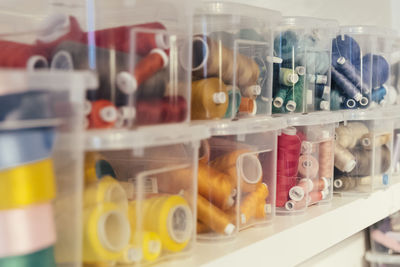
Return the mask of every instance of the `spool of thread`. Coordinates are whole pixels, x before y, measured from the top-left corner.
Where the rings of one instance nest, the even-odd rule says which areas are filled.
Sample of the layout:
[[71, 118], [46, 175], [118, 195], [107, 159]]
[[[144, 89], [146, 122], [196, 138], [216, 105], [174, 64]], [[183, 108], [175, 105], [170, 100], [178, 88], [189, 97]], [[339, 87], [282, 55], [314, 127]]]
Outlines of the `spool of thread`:
[[226, 154], [215, 159], [211, 164], [211, 166], [220, 171], [225, 173], [233, 187], [236, 188], [240, 182], [240, 190], [243, 192], [252, 192], [256, 190], [257, 184], [261, 181], [263, 173], [261, 164], [256, 154], [248, 150], [236, 150], [236, 151]]
[[311, 155], [301, 155], [299, 159], [299, 161], [298, 172], [301, 177], [305, 177], [313, 179], [314, 178], [317, 176], [319, 170], [319, 166], [318, 161], [316, 158]]
[[[143, 260], [148, 262], [152, 262], [159, 258], [161, 254], [162, 250], [162, 245], [160, 237], [155, 232], [142, 231], [144, 232], [132, 232], [132, 235], [130, 244], [125, 250], [122, 255], [122, 257], [117, 260], [118, 264], [129, 264], [138, 263]], [[131, 218], [132, 220], [137, 219], [135, 218]], [[133, 230], [133, 227], [130, 228]]]
[[[141, 246], [143, 254], [143, 257], [145, 261], [152, 262], [159, 258], [161, 254], [162, 250], [162, 242], [160, 236], [154, 232], [150, 232], [146, 231], [143, 234], [142, 239]], [[134, 235], [135, 237], [135, 232]]]
[[280, 83], [286, 86], [292, 86], [296, 84], [299, 80], [299, 76], [294, 70], [286, 68], [281, 68], [279, 73], [279, 77]]
[[0, 234], [2, 237], [0, 240], [0, 261], [1, 263], [1, 258], [29, 254], [46, 248], [54, 244], [56, 240], [55, 227], [52, 208], [51, 204], [32, 205], [22, 209], [13, 209], [2, 211], [0, 213]]
[[0, 58], [0, 66], [8, 68], [25, 68], [28, 70], [33, 70], [37, 69], [48, 68], [48, 64], [46, 52], [42, 49], [36, 46], [4, 40], [0, 40], [0, 51], [1, 49]]
[[208, 141], [208, 140], [204, 140], [206, 139], [200, 141], [199, 156], [199, 162], [206, 164], [209, 162], [210, 158], [210, 145]]
[[34, 266], [47, 267], [56, 267], [54, 256], [54, 250], [53, 246], [41, 250], [30, 254], [0, 258], [0, 266], [5, 267], [30, 267]]
[[319, 98], [328, 99], [329, 99], [331, 88], [328, 86], [320, 84], [316, 84], [315, 87], [315, 93], [314, 95]]
[[336, 143], [337, 143], [344, 148], [354, 148], [359, 142], [362, 136], [363, 136], [369, 133], [369, 129], [368, 128], [364, 123], [360, 122], [348, 122], [346, 126], [342, 124], [335, 130], [336, 134]]
[[212, 229], [205, 224], [200, 221], [197, 221], [197, 234], [203, 234], [208, 233], [214, 230], [212, 230]]
[[257, 96], [261, 94], [261, 87], [258, 85], [252, 85], [242, 89], [241, 88], [241, 92], [240, 90], [242, 96], [253, 99], [256, 99]]
[[334, 166], [342, 172], [344, 172], [348, 173], [354, 170], [357, 164], [356, 159], [352, 153], [347, 149], [343, 147], [336, 140], [335, 144], [334, 161]]
[[[331, 90], [330, 100], [330, 104], [331, 110], [338, 110], [343, 106], [345, 101], [345, 97], [341, 96], [338, 90]], [[353, 107], [356, 107], [356, 102], [352, 99], [349, 100], [353, 100]], [[352, 105], [351, 103], [348, 104]]]
[[311, 200], [310, 201], [310, 197], [306, 197], [308, 198], [303, 198], [302, 200], [297, 202], [297, 201], [290, 200], [286, 202], [284, 206], [287, 211], [300, 211], [305, 210], [305, 209], [309, 204]]
[[300, 201], [305, 197], [307, 198], [309, 193], [315, 191], [321, 191], [328, 190], [329, 188], [329, 183], [327, 179], [323, 177], [324, 178], [318, 179], [314, 179], [304, 178], [300, 180], [298, 184], [290, 189], [289, 194], [290, 199], [296, 201]]
[[331, 71], [332, 79], [341, 91], [350, 98], [352, 98], [356, 100], [356, 101], [360, 101], [362, 97], [362, 95], [358, 88], [342, 74], [338, 71], [332, 66]]
[[326, 85], [328, 81], [328, 76], [324, 75], [316, 74], [307, 74], [307, 81], [310, 83], [314, 84], [319, 84]]
[[38, 161], [17, 167], [0, 171], [0, 210], [13, 209], [35, 204], [49, 202], [54, 199], [56, 191], [55, 186], [55, 180], [52, 161], [49, 158], [44, 160]]
[[312, 205], [317, 203], [321, 201], [322, 200], [326, 199], [328, 195], [328, 191], [312, 191], [314, 192], [310, 192], [309, 197], [310, 201], [309, 201], [308, 205]]
[[362, 94], [367, 95], [371, 92], [370, 88], [369, 87], [369, 82], [363, 82], [361, 78], [361, 74], [359, 70], [349, 62], [343, 57], [339, 57], [335, 63], [334, 61], [334, 65], [337, 70], [338, 71], [342, 74], [360, 90]]
[[89, 119], [89, 128], [110, 128], [114, 127], [114, 126], [117, 121], [118, 115], [118, 111], [114, 105], [110, 101], [103, 99], [92, 102], [92, 108], [91, 112], [88, 117]]
[[364, 135], [361, 137], [361, 145], [362, 145], [364, 149], [370, 150], [374, 148], [375, 147], [376, 148], [389, 143], [391, 136], [391, 134], [381, 134], [376, 136], [375, 137], [373, 133], [369, 133]]
[[257, 105], [255, 100], [250, 98], [243, 97], [242, 96], [241, 101], [239, 108], [239, 114], [244, 115], [256, 115], [257, 111]]
[[283, 104], [284, 103], [288, 93], [288, 89], [286, 88], [281, 88], [277, 93], [274, 98], [273, 103], [274, 107], [279, 108], [281, 108]]
[[363, 73], [363, 79], [366, 84], [371, 83], [372, 88], [377, 88], [381, 87], [385, 83], [386, 83], [389, 77], [389, 64], [384, 57], [380, 55], [370, 54], [365, 54], [362, 59], [363, 61], [362, 69]]
[[215, 205], [223, 210], [227, 210], [233, 206], [235, 202], [233, 197], [237, 191], [236, 187], [231, 183], [231, 177], [230, 177], [224, 173], [219, 171], [214, 168], [203, 163], [199, 162], [198, 171], [198, 193], [204, 197]]
[[250, 222], [252, 218], [256, 216], [258, 206], [262, 205], [265, 206], [265, 199], [268, 197], [269, 193], [268, 186], [264, 183], [258, 183], [256, 189], [252, 192], [246, 195], [243, 200], [240, 204], [240, 220], [241, 224], [245, 224]]
[[305, 101], [306, 97], [304, 96], [305, 92], [304, 83], [304, 76], [299, 76], [299, 80], [295, 85], [295, 86], [290, 89], [286, 98], [285, 103], [285, 107], [287, 111], [292, 112], [303, 112], [303, 102]]
[[89, 262], [108, 261], [117, 260], [122, 257], [123, 252], [129, 244], [130, 234], [131, 236], [129, 221], [125, 214], [127, 213], [123, 211], [113, 203], [105, 203], [103, 204], [85, 208], [83, 213], [84, 219], [83, 251], [83, 262]]
[[319, 177], [323, 178], [332, 179], [333, 175], [334, 165], [334, 143], [333, 139], [331, 139], [324, 141], [320, 142], [319, 147], [319, 155], [318, 153], [319, 161]]
[[279, 34], [274, 40], [274, 50], [277, 56], [283, 59], [284, 61], [292, 59], [293, 55], [294, 52], [298, 45], [298, 37], [294, 31], [288, 31], [290, 30], [279, 33]]
[[86, 152], [85, 156], [84, 167], [85, 180], [85, 184], [95, 183], [96, 182], [104, 176], [110, 176], [115, 178], [116, 177], [114, 169], [104, 156], [97, 152]]
[[383, 104], [385, 100], [384, 101], [386, 94], [387, 96], [387, 90], [385, 86], [381, 86], [381, 87], [372, 91], [371, 100], [379, 104]]
[[377, 172], [373, 175], [384, 173], [389, 169], [391, 162], [391, 155], [389, 150], [385, 144], [379, 148], [376, 148], [374, 152], [375, 154], [375, 162], [372, 161], [373, 154], [373, 150], [367, 150], [356, 148], [352, 152], [357, 163], [355, 167], [352, 171], [347, 174], [350, 176], [367, 176], [371, 175], [372, 165], [375, 164], [373, 169]]
[[236, 229], [236, 226], [230, 222], [228, 215], [227, 215], [211, 203], [206, 199], [200, 195], [198, 195], [197, 202], [197, 218], [206, 225], [214, 231], [218, 233], [226, 235], [233, 235]]
[[228, 90], [228, 95], [229, 103], [224, 117], [227, 118], [234, 118], [236, 115], [238, 113], [241, 102], [241, 96], [240, 91], [236, 88], [231, 88], [231, 90]]
[[[198, 35], [193, 38], [193, 75], [198, 78], [218, 77], [226, 84], [233, 84], [234, 78], [235, 76], [236, 85], [240, 88], [244, 88], [256, 84], [260, 73], [257, 63], [253, 60], [239, 53], [235, 53], [221, 44], [205, 36]], [[236, 64], [233, 63], [236, 56]]]
[[217, 78], [210, 78], [204, 79], [198, 81], [192, 82], [192, 89], [191, 116], [193, 120], [203, 119], [207, 119], [222, 118], [226, 114], [229, 103], [228, 102], [227, 88], [223, 82]]
[[333, 39], [332, 44], [332, 62], [337, 62], [337, 61], [340, 57], [344, 57], [347, 60], [358, 69], [360, 69], [361, 59], [360, 57], [361, 53], [360, 47], [356, 40], [351, 37], [348, 35], [338, 35], [337, 37]]
[[333, 185], [335, 190], [340, 191], [347, 191], [355, 189], [357, 185], [357, 179], [352, 177], [351, 177], [341, 176], [343, 177], [335, 178]]

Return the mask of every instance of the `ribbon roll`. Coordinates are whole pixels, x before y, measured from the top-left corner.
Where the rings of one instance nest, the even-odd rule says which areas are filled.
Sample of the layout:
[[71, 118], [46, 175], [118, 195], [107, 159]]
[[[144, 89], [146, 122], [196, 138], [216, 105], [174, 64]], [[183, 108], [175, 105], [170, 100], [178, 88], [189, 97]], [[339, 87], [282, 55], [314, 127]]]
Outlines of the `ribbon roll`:
[[0, 258], [28, 254], [44, 249], [54, 244], [56, 240], [55, 228], [52, 208], [51, 204], [43, 204], [39, 205], [31, 206], [23, 209], [16, 209], [1, 211], [0, 214]]
[[50, 157], [52, 152], [53, 143], [55, 138], [55, 130], [52, 128], [35, 128], [31, 129], [16, 130], [4, 131], [0, 131], [0, 145], [1, 149], [0, 154], [0, 171], [6, 169], [42, 160]]
[[3, 267], [31, 267], [35, 266], [46, 267], [56, 267], [56, 265], [54, 257], [54, 250], [53, 246], [48, 248], [44, 249], [34, 253], [25, 255], [17, 256], [10, 257], [0, 258], [0, 266]]
[[110, 176], [115, 178], [116, 177], [115, 172], [113, 168], [109, 162], [99, 153], [95, 152], [87, 152], [85, 155], [84, 171], [85, 177], [85, 184], [96, 182], [104, 176]]
[[53, 169], [53, 162], [49, 159], [6, 170], [0, 172], [0, 210], [17, 208], [38, 203], [48, 202], [54, 199], [56, 191], [55, 188], [55, 179]]

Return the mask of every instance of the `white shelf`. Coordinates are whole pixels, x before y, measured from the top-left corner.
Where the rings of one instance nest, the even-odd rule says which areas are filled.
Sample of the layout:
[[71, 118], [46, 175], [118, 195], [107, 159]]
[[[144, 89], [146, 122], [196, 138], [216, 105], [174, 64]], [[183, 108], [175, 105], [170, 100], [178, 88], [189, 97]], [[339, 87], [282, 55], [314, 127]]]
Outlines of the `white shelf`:
[[248, 229], [239, 233], [237, 240], [229, 243], [203, 243], [197, 244], [192, 258], [164, 264], [168, 266], [207, 266], [211, 267], [232, 266], [250, 267], [257, 266], [294, 266], [312, 257], [393, 213], [400, 210], [400, 184], [396, 184], [385, 190], [376, 191], [367, 197], [334, 197], [332, 204], [328, 206], [314, 206], [308, 209], [304, 215], [290, 216], [277, 216], [273, 224], [267, 226]]

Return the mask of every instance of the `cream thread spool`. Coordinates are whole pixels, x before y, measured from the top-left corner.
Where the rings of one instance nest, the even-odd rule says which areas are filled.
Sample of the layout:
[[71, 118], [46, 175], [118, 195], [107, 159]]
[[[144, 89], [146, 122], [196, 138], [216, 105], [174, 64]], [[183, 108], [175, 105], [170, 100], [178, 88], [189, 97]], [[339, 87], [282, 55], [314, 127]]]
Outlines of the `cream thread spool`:
[[352, 171], [356, 166], [356, 160], [354, 156], [349, 150], [344, 148], [336, 142], [335, 141], [334, 158], [334, 164], [336, 168], [343, 172], [347, 172], [348, 173]]
[[258, 85], [252, 85], [240, 90], [243, 97], [247, 97], [253, 99], [254, 99], [259, 95], [261, 94], [261, 87]]
[[344, 148], [354, 148], [358, 143], [362, 136], [368, 134], [369, 130], [367, 126], [363, 123], [359, 122], [349, 122], [346, 126], [342, 125], [339, 126], [336, 130], [336, 142]]
[[370, 150], [374, 147], [378, 147], [384, 145], [386, 145], [390, 140], [390, 134], [382, 134], [375, 136], [371, 133], [370, 133], [363, 135], [361, 138], [361, 143], [364, 148]]

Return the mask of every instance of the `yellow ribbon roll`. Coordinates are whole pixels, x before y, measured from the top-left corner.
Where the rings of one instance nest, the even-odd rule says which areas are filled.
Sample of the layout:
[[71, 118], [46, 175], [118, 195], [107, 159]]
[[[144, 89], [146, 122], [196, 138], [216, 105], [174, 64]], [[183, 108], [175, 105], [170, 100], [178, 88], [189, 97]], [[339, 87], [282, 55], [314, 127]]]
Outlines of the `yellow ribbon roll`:
[[85, 262], [92, 263], [101, 261], [116, 260], [120, 259], [124, 251], [128, 245], [131, 233], [129, 222], [125, 212], [123, 211], [113, 203], [105, 203], [103, 204], [84, 209], [84, 221], [83, 244], [83, 261]]
[[122, 258], [117, 263], [128, 264], [135, 263], [139, 262], [144, 259], [146, 261], [151, 262], [156, 260], [160, 256], [162, 248], [162, 243], [160, 238], [158, 234], [153, 232], [145, 231], [143, 232], [132, 232], [132, 238], [131, 243], [128, 248], [124, 252]]
[[47, 159], [41, 161], [24, 165], [10, 169], [5, 170], [0, 172], [0, 210], [18, 208], [24, 206], [51, 201], [56, 196], [55, 178], [53, 168], [53, 164], [51, 159]]
[[[161, 240], [163, 249], [173, 252], [178, 252], [182, 250], [186, 247], [193, 235], [193, 214], [187, 201], [182, 196], [176, 195], [170, 196], [160, 196], [144, 200], [141, 210], [143, 218], [142, 226], [144, 231], [148, 231], [157, 233]], [[137, 220], [136, 211], [137, 201], [129, 202], [129, 216], [131, 223], [131, 228], [136, 230]]]
[[85, 154], [84, 169], [85, 184], [89, 184], [95, 182], [101, 178], [106, 175], [111, 175], [109, 176], [115, 177], [115, 173], [110, 163], [106, 160], [104, 156], [97, 152], [88, 152]]

